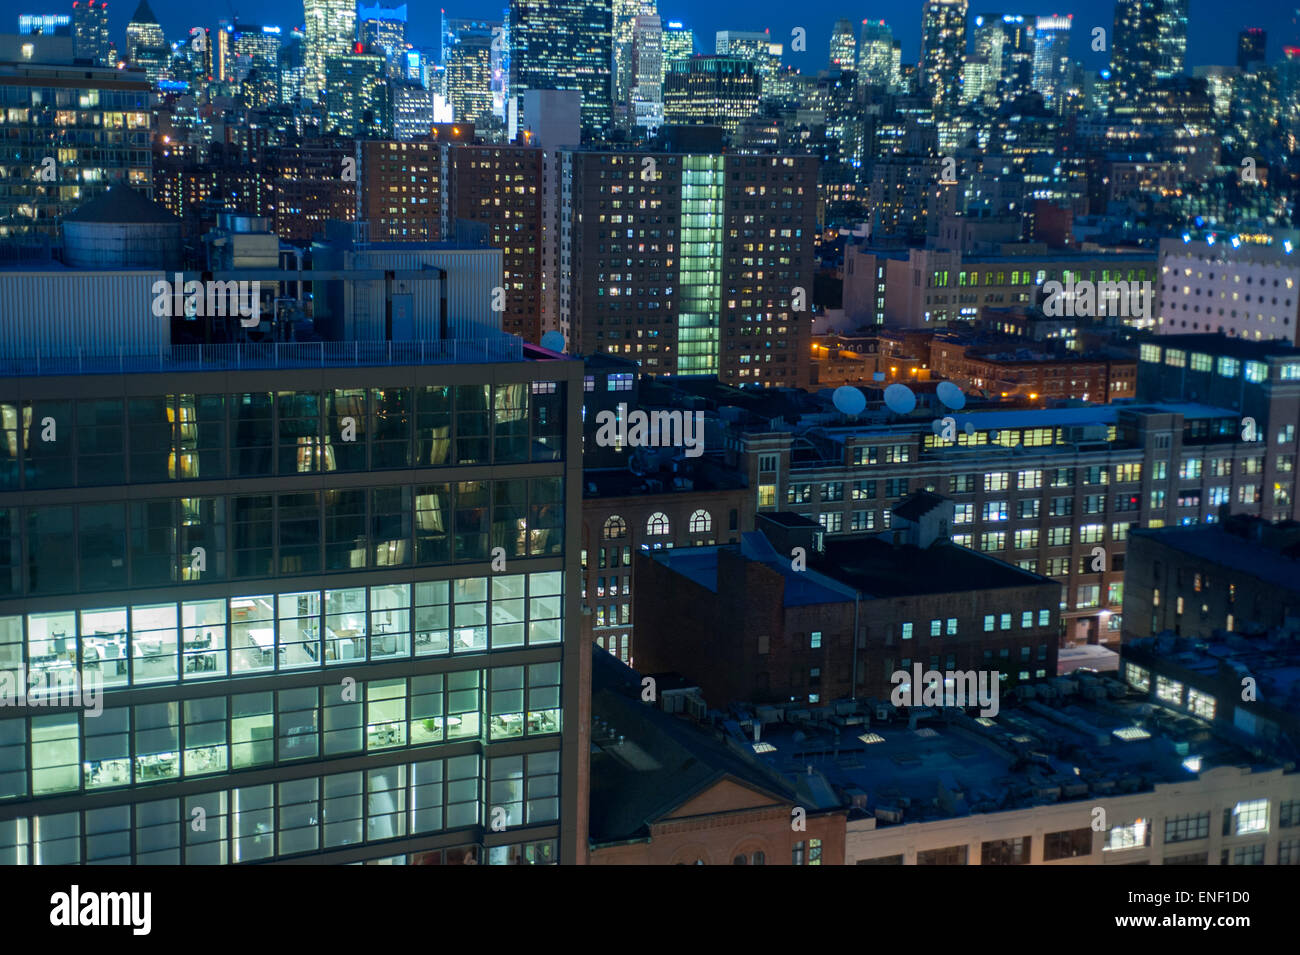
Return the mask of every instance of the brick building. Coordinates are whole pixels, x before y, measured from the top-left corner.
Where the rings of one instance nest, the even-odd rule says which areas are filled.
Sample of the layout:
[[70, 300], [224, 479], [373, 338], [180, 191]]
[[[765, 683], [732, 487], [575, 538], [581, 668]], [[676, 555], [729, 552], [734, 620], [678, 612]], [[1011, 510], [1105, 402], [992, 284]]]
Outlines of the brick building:
[[[826, 538], [819, 525], [791, 513], [765, 514], [758, 518], [759, 533], [744, 534], [740, 544], [640, 555], [641, 574], [635, 600], [640, 625], [639, 656], [643, 669], [679, 671], [697, 681], [707, 698], [721, 702], [745, 699], [761, 703], [803, 701], [811, 704], [850, 697], [889, 698], [893, 672], [921, 663], [937, 669], [998, 670], [1004, 687], [1056, 674], [1060, 584], [948, 541], [953, 502], [936, 494], [914, 494], [894, 508], [895, 530], [889, 534]], [[795, 547], [803, 549], [807, 568], [796, 567]]]
[[645, 701], [642, 678], [605, 654], [596, 652], [592, 670], [591, 792], [588, 864], [596, 865], [843, 865], [846, 812], [828, 788], [811, 789], [805, 777], [790, 778], [759, 761], [749, 746], [665, 713], [653, 700]]

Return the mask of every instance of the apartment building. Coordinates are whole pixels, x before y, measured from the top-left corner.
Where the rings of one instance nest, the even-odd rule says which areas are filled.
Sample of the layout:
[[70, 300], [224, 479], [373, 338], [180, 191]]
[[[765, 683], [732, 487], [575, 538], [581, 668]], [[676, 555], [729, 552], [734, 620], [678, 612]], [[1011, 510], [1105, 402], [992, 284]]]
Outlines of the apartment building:
[[800, 388], [804, 382], [812, 303], [815, 208], [817, 161], [814, 157], [737, 155], [716, 153], [559, 152], [560, 201], [558, 239], [560, 325], [574, 353], [589, 355], [601, 352], [634, 359], [651, 374], [706, 375], [728, 383]]

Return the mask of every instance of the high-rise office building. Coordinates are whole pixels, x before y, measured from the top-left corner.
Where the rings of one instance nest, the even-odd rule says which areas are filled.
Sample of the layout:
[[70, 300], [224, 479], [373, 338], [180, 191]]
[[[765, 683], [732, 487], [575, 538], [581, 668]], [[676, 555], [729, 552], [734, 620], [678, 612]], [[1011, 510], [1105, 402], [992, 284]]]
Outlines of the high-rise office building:
[[[146, 68], [146, 61], [152, 66], [154, 58], [149, 51], [166, 49], [166, 40], [161, 27], [147, 0], [141, 0], [126, 28], [125, 59], [128, 65], [139, 68]], [[150, 79], [156, 82], [157, 77], [151, 75]]]
[[1057, 105], [1061, 87], [1069, 61], [1070, 30], [1072, 21], [1071, 16], [1041, 16], [1036, 18], [1034, 33], [1034, 53], [1032, 77], [1032, 88], [1043, 96], [1044, 101], [1050, 106]]
[[830, 65], [832, 69], [851, 70], [856, 69], [856, 39], [852, 22], [848, 19], [840, 18], [834, 25], [830, 42]]
[[464, 30], [459, 32], [456, 44], [451, 47], [445, 62], [444, 80], [447, 100], [450, 105], [454, 121], [481, 124], [493, 116], [491, 81], [492, 33]]
[[1160, 0], [1116, 0], [1112, 42], [1111, 69], [1112, 74], [1111, 97], [1111, 109], [1133, 108], [1150, 92], [1155, 82], [1155, 75], [1160, 63], [1160, 41], [1157, 14], [1160, 8]]
[[559, 267], [559, 322], [573, 353], [615, 355], [636, 361], [650, 374], [712, 375], [729, 384], [800, 387], [810, 331], [809, 312], [816, 221], [817, 159], [811, 156], [761, 156], [697, 152], [643, 153], [560, 151]]
[[329, 57], [326, 62], [327, 81], [326, 98], [328, 121], [327, 131], [337, 135], [361, 138], [387, 138], [391, 132], [391, 100], [387, 78], [387, 62], [381, 50], [364, 48], [358, 42], [352, 52], [342, 57]]
[[636, 52], [636, 22], [638, 17], [658, 16], [656, 0], [612, 0], [612, 38], [614, 62], [613, 85], [613, 100], [619, 123], [624, 129], [635, 124], [635, 110], [633, 106], [633, 90], [637, 83], [635, 66]]
[[923, 10], [921, 53], [919, 68], [921, 75], [921, 88], [938, 110], [951, 111], [959, 104], [962, 64], [965, 51], [967, 0], [927, 0]]
[[[8, 703], [0, 714], [0, 862], [15, 864], [235, 864], [309, 858], [322, 864], [574, 863], [586, 852], [585, 692], [592, 648], [577, 638], [581, 460], [572, 409], [581, 404], [581, 363], [528, 360], [518, 341], [480, 324], [501, 262], [494, 250], [412, 250], [408, 247], [333, 254], [331, 280], [317, 279], [317, 301], [355, 302], [348, 316], [369, 332], [413, 321], [428, 337], [356, 352], [354, 340], [281, 350], [231, 345], [155, 350], [123, 376], [118, 359], [85, 354], [76, 374], [53, 374], [9, 351], [0, 396], [0, 516], [9, 542], [0, 592], [0, 677]], [[14, 280], [26, 296], [6, 318], [44, 317], [38, 298], [54, 283], [101, 286], [106, 299], [134, 294], [139, 332], [161, 325], [150, 313], [151, 285], [172, 275], [141, 268], [128, 277], [54, 274]], [[346, 276], [353, 269], [398, 275], [391, 288]], [[86, 308], [78, 335], [90, 341], [101, 317]], [[436, 342], [438, 320], [454, 331]], [[322, 391], [321, 360], [333, 369]]]
[[326, 62], [329, 58], [349, 55], [356, 39], [356, 0], [303, 0], [305, 27], [304, 50], [304, 62], [306, 69], [303, 86], [303, 95], [310, 99], [319, 99], [326, 87]]
[[110, 65], [109, 39], [107, 23], [107, 0], [74, 0], [72, 17], [75, 54], [77, 58], [91, 60], [97, 65], [106, 66]]
[[231, 77], [245, 88], [245, 98], [250, 106], [266, 108], [277, 104], [280, 100], [279, 79], [279, 55], [281, 43], [281, 27], [239, 23], [231, 34], [230, 48], [232, 55], [230, 59]]
[[769, 32], [723, 30], [716, 33], [715, 42], [715, 53], [720, 56], [740, 57], [753, 63], [761, 84], [770, 84], [780, 69], [782, 45], [773, 43]]
[[1187, 9], [1188, 0], [1159, 0], [1156, 15], [1157, 45], [1157, 64], [1155, 75], [1156, 80], [1165, 80], [1184, 75], [1186, 65], [1186, 57], [1188, 18]]
[[0, 114], [0, 133], [6, 145], [0, 157], [0, 239], [35, 231], [53, 237], [62, 216], [114, 185], [123, 184], [146, 190], [150, 189], [152, 156], [149, 85], [140, 74], [70, 63], [62, 64], [11, 63], [0, 66], [0, 83], [11, 116], [21, 110], [28, 118], [19, 123]]
[[582, 135], [585, 141], [603, 139], [612, 119], [612, 0], [511, 0], [508, 31], [510, 43], [510, 98], [517, 103], [528, 90], [578, 90], [581, 94]]
[[892, 29], [883, 20], [875, 21], [863, 20], [857, 50], [857, 70], [860, 84], [883, 87], [890, 90], [896, 89], [900, 80], [899, 72], [901, 51], [894, 38]]
[[717, 125], [734, 135], [740, 122], [756, 113], [761, 96], [761, 79], [753, 62], [740, 56], [699, 56], [687, 61], [674, 63], [667, 76], [663, 90], [664, 119], [667, 123], [685, 125]]
[[974, 51], [977, 56], [987, 57], [990, 71], [995, 75], [998, 97], [1007, 102], [1031, 91], [1035, 50], [1033, 24], [1022, 14], [980, 14], [974, 18]]
[[634, 81], [631, 93], [631, 109], [633, 126], [654, 130], [664, 122], [663, 97], [664, 59], [662, 22], [656, 13], [637, 17], [634, 23], [632, 67]]
[[662, 44], [663, 54], [662, 61], [663, 75], [665, 79], [672, 63], [683, 60], [689, 60], [694, 54], [694, 48], [695, 40], [693, 32], [680, 21], [670, 21], [663, 22], [662, 31]]
[[1243, 72], [1249, 69], [1251, 63], [1265, 60], [1266, 56], [1267, 36], [1266, 31], [1261, 28], [1256, 27], [1242, 30], [1238, 35], [1236, 64]]
[[390, 78], [401, 79], [405, 69], [404, 56], [406, 49], [407, 4], [389, 8], [377, 3], [372, 7], [358, 5], [358, 41], [369, 47], [382, 49], [387, 62]]

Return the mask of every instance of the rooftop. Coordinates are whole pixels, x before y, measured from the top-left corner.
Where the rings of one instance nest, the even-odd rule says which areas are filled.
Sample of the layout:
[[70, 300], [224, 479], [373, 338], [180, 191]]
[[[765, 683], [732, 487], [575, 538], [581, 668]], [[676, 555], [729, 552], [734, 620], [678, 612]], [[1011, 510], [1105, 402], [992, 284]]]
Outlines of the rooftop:
[[[1293, 522], [1282, 525], [1269, 525], [1257, 521], [1258, 534], [1243, 530], [1236, 533], [1225, 524], [1133, 529], [1130, 537], [1149, 538], [1165, 546], [1216, 565], [1236, 570], [1295, 593], [1300, 593], [1300, 527]], [[1279, 538], [1271, 541], [1269, 532], [1275, 532]]]
[[1124, 656], [1153, 657], [1212, 679], [1223, 679], [1237, 687], [1246, 676], [1254, 678], [1258, 700], [1300, 715], [1300, 629], [1292, 629], [1252, 635], [1216, 631], [1212, 639], [1179, 637], [1168, 631], [1157, 636], [1125, 640]]
[[956, 708], [914, 708], [909, 715], [888, 703], [843, 701], [818, 707], [733, 705], [732, 737], [754, 747], [756, 723], [762, 759], [791, 779], [813, 772], [846, 797], [858, 792], [879, 825], [926, 821], [1152, 790], [1155, 784], [1185, 782], [1225, 766], [1249, 773], [1286, 765], [1204, 722], [1134, 697], [1125, 685], [1106, 675], [1083, 672], [1032, 686], [1033, 698], [1003, 700], [996, 716], [974, 717]]
[[592, 843], [605, 844], [648, 837], [652, 825], [723, 779], [735, 781], [770, 798], [775, 805], [801, 802], [799, 788], [753, 755], [749, 748], [641, 702], [641, 677], [604, 651], [593, 647], [591, 780], [589, 834]]
[[810, 567], [871, 597], [880, 598], [1009, 588], [1057, 583], [1052, 580], [947, 541], [940, 541], [925, 548], [894, 542], [892, 532], [878, 535], [838, 536], [827, 538], [823, 555], [810, 555]]

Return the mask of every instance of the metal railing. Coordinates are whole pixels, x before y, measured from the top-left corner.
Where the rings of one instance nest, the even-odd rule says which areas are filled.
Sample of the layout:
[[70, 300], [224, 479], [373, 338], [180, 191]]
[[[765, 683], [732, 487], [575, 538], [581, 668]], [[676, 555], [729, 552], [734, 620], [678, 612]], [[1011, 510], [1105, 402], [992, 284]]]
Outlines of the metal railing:
[[523, 361], [523, 341], [517, 337], [504, 335], [492, 338], [421, 341], [250, 343], [172, 345], [158, 353], [144, 354], [121, 351], [116, 355], [78, 353], [61, 356], [38, 356], [26, 359], [0, 359], [0, 375], [16, 377], [91, 374], [113, 374], [154, 372], [205, 371], [487, 363]]

